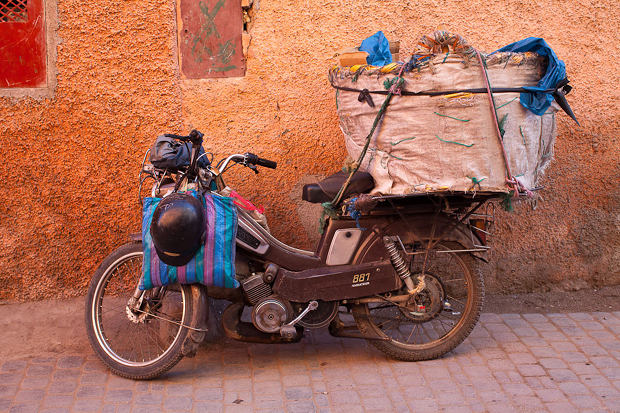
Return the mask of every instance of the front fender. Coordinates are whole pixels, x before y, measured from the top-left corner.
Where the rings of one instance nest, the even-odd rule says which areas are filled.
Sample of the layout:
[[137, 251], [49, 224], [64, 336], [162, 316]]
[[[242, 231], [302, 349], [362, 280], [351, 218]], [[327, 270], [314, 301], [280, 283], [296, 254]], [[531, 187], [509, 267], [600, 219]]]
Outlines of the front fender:
[[[372, 230], [372, 235], [366, 238], [355, 254], [353, 262], [357, 264], [374, 261], [381, 261], [388, 258], [386, 249], [382, 239], [385, 235], [393, 236], [398, 235], [404, 244], [412, 243], [418, 240], [426, 241], [430, 239], [433, 232], [433, 224], [435, 220], [435, 213], [427, 214], [406, 215], [406, 223], [401, 219], [392, 222], [383, 227], [376, 225]], [[472, 233], [466, 225], [458, 224], [455, 228], [450, 230], [458, 221], [444, 213], [437, 216], [437, 221], [433, 239], [437, 239], [445, 233], [443, 241], [449, 241], [458, 243], [466, 249], [475, 249], [474, 240], [480, 246], [481, 242], [477, 236], [472, 241]], [[488, 262], [487, 252], [472, 252], [471, 254], [484, 262]]]
[[190, 299], [192, 300], [192, 314], [190, 314], [189, 322], [189, 326], [202, 331], [192, 330], [191, 329], [182, 346], [182, 353], [188, 357], [192, 357], [196, 354], [199, 344], [205, 339], [206, 334], [209, 310], [207, 287], [201, 284], [192, 284], [187, 286], [191, 289]]
[[[192, 284], [181, 287], [189, 290], [189, 298], [192, 302], [192, 311], [188, 318], [187, 325], [203, 331], [191, 330], [182, 345], [181, 350], [184, 356], [191, 357], [195, 356], [200, 343], [205, 340], [209, 312], [209, 308], [207, 286], [200, 284]], [[133, 233], [128, 235], [132, 241], [142, 241], [142, 233]]]

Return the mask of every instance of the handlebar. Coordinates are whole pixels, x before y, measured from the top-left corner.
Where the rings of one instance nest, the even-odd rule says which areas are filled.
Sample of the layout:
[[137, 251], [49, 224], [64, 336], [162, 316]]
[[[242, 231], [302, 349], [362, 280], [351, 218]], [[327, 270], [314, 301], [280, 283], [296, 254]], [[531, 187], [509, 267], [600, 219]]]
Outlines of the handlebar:
[[[251, 166], [253, 165], [257, 165], [273, 169], [277, 169], [277, 162], [269, 160], [248, 152], [242, 155], [240, 154], [231, 155], [217, 165], [220, 171], [224, 171], [231, 160], [237, 163], [241, 163], [245, 166], [250, 166], [253, 170], [257, 169]], [[204, 135], [200, 132], [194, 129], [187, 136], [172, 134], [165, 134], [164, 136], [186, 142], [192, 142], [192, 151], [190, 171], [194, 171], [194, 166], [198, 156], [199, 148], [202, 144]]]
[[229, 163], [233, 162], [241, 164], [245, 166], [257, 165], [262, 166], [273, 169], [276, 169], [278, 163], [264, 158], [261, 158], [254, 154], [250, 153], [245, 154], [234, 154], [229, 156], [225, 159], [221, 161], [217, 164], [218, 169], [222, 172], [227, 168]]
[[190, 142], [195, 145], [199, 145], [202, 144], [204, 134], [194, 129], [195, 130], [192, 130], [188, 136], [179, 135], [171, 134], [164, 134], [165, 137], [176, 139], [185, 142], [189, 141]]

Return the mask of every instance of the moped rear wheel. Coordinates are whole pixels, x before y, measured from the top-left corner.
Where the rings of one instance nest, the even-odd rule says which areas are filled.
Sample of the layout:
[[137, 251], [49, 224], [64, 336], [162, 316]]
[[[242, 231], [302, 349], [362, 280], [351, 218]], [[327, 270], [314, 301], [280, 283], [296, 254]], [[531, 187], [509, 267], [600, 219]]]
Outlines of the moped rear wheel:
[[[405, 361], [417, 361], [433, 359], [453, 350], [469, 335], [478, 321], [482, 308], [484, 296], [484, 285], [482, 276], [473, 256], [468, 253], [454, 252], [463, 247], [454, 243], [444, 242], [428, 255], [425, 274], [426, 287], [412, 302], [394, 302], [389, 300], [389, 295], [385, 296], [382, 302], [355, 305], [352, 309], [357, 326], [362, 333], [379, 337], [383, 340], [368, 340], [373, 346], [393, 358]], [[414, 280], [423, 270], [424, 254], [420, 254], [411, 264], [410, 268]], [[403, 295], [405, 291], [395, 291], [390, 295]]]
[[123, 245], [108, 256], [98, 268], [90, 284], [87, 298], [85, 315], [88, 338], [95, 352], [107, 367], [118, 375], [133, 379], [150, 379], [165, 373], [183, 358], [182, 344], [190, 331], [182, 325], [187, 325], [191, 322], [192, 306], [190, 287], [177, 284], [145, 291], [142, 296], [141, 306], [137, 307], [128, 305], [141, 278], [143, 255], [141, 242], [136, 242]]

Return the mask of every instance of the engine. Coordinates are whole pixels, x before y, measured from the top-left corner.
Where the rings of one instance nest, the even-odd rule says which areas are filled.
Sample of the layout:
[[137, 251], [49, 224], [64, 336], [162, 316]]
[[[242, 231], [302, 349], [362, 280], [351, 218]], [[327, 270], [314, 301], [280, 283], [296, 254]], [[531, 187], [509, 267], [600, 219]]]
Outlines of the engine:
[[249, 277], [242, 280], [241, 283], [246, 294], [248, 300], [250, 304], [255, 305], [261, 300], [269, 296], [273, 293], [270, 284], [266, 283], [263, 278], [264, 274], [259, 272], [258, 274], [254, 274]]
[[[292, 303], [274, 294], [271, 285], [278, 270], [277, 266], [269, 264], [264, 273], [255, 273], [241, 280], [247, 299], [253, 307], [251, 316], [253, 325], [259, 330], [266, 333], [285, 333], [294, 331], [294, 324], [308, 328], [320, 328], [326, 326], [337, 314], [339, 305], [338, 301], [326, 301], [318, 300], [312, 303]], [[288, 323], [292, 324], [285, 329], [281, 329]]]
[[281, 327], [292, 319], [293, 311], [291, 304], [286, 300], [280, 298], [274, 295], [270, 284], [273, 280], [278, 269], [275, 265], [271, 264], [266, 269], [264, 273], [255, 273], [241, 281], [244, 290], [249, 303], [253, 305], [252, 316], [252, 321], [255, 327], [263, 332], [270, 333], [278, 333]]
[[293, 309], [288, 301], [280, 298], [275, 295], [273, 295], [259, 301], [254, 307], [252, 313], [252, 321], [256, 328], [267, 333], [275, 333], [279, 332], [281, 327], [292, 320]]

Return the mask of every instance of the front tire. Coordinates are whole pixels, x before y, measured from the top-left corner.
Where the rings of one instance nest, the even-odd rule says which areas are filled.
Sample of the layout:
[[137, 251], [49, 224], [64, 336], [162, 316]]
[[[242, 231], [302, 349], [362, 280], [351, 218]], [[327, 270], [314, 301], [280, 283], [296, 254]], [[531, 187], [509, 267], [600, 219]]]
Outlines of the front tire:
[[[383, 340], [368, 340], [372, 345], [392, 358], [404, 361], [418, 361], [434, 359], [454, 349], [468, 336], [475, 326], [482, 310], [484, 295], [484, 287], [483, 278], [472, 254], [453, 252], [463, 247], [455, 243], [444, 242], [436, 247], [434, 252], [429, 253], [426, 269], [426, 288], [416, 296], [416, 303], [398, 303], [390, 302], [388, 297], [381, 303], [354, 305], [352, 309], [357, 326], [362, 333], [383, 338]], [[418, 262], [413, 261], [410, 266], [412, 277], [422, 272], [424, 253]], [[393, 294], [404, 294], [402, 290]]]
[[86, 303], [86, 324], [87, 334], [92, 347], [102, 362], [118, 375], [133, 379], [152, 379], [168, 371], [183, 358], [182, 346], [189, 333], [188, 329], [182, 325], [191, 325], [192, 303], [190, 286], [176, 284], [144, 291], [141, 306], [136, 312], [131, 310], [128, 303], [141, 279], [143, 255], [141, 242], [132, 242], [119, 247], [104, 260], [95, 273], [89, 287]]

